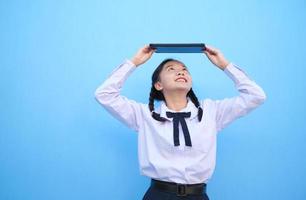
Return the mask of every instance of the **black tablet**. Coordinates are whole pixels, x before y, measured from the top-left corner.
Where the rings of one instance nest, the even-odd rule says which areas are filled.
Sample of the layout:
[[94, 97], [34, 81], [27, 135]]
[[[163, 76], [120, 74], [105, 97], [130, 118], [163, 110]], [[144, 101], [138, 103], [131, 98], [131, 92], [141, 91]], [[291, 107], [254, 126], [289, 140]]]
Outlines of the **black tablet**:
[[203, 53], [203, 52], [205, 49], [205, 44], [203, 43], [164, 43], [152, 43], [151, 42], [150, 47], [156, 50], [155, 52], [158, 53]]

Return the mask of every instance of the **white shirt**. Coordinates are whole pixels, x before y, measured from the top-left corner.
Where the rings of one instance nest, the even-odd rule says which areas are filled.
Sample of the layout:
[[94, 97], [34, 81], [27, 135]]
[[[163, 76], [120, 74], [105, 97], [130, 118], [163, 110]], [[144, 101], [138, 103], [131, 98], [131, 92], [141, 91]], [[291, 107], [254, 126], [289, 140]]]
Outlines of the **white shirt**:
[[173, 126], [172, 122], [173, 118], [167, 118], [166, 111], [177, 112], [169, 109], [163, 100], [159, 107], [155, 108], [155, 112], [160, 113], [162, 117], [166, 118], [167, 122], [160, 122], [152, 118], [148, 105], [131, 100], [120, 94], [120, 91], [125, 81], [128, 77], [137, 67], [129, 60], [125, 60], [125, 62], [118, 66], [95, 92], [96, 100], [113, 116], [138, 133], [138, 154], [140, 174], [152, 178], [159, 180], [186, 184], [207, 183], [214, 171], [216, 158], [216, 145], [217, 133], [235, 119], [245, 115], [265, 101], [266, 96], [263, 90], [240, 69], [231, 62], [224, 70], [225, 74], [229, 76], [233, 81], [240, 94], [236, 97], [219, 100], [204, 99], [200, 101], [201, 106], [203, 109], [203, 117], [200, 123], [197, 117], [198, 110], [189, 98], [186, 107], [178, 112], [187, 112], [191, 111], [191, 117], [185, 119], [189, 130], [192, 146], [185, 146], [185, 142], [181, 126], [179, 126], [179, 136], [180, 146], [174, 146], [173, 137]]

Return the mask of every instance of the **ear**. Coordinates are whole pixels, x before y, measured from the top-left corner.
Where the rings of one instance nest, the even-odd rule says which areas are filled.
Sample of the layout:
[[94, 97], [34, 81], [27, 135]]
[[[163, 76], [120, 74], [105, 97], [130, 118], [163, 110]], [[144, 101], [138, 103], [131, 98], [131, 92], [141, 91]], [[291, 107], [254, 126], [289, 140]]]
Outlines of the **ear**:
[[155, 89], [159, 91], [161, 91], [163, 89], [162, 85], [158, 80], [154, 85]]

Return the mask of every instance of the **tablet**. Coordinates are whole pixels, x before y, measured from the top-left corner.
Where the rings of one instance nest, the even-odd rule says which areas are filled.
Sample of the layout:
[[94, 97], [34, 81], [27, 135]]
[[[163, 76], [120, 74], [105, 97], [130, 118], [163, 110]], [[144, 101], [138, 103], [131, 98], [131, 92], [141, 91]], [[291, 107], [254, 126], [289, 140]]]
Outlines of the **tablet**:
[[203, 52], [205, 49], [205, 44], [203, 43], [164, 43], [152, 43], [151, 42], [150, 47], [156, 50], [155, 52], [158, 53], [203, 53]]

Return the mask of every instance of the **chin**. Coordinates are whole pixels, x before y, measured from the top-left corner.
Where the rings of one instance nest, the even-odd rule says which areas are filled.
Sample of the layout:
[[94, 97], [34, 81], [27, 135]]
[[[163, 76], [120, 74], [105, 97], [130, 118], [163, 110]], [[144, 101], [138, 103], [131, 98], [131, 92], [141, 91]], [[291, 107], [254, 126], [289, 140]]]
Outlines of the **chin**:
[[191, 88], [192, 87], [177, 87], [173, 89], [176, 90], [189, 92]]

